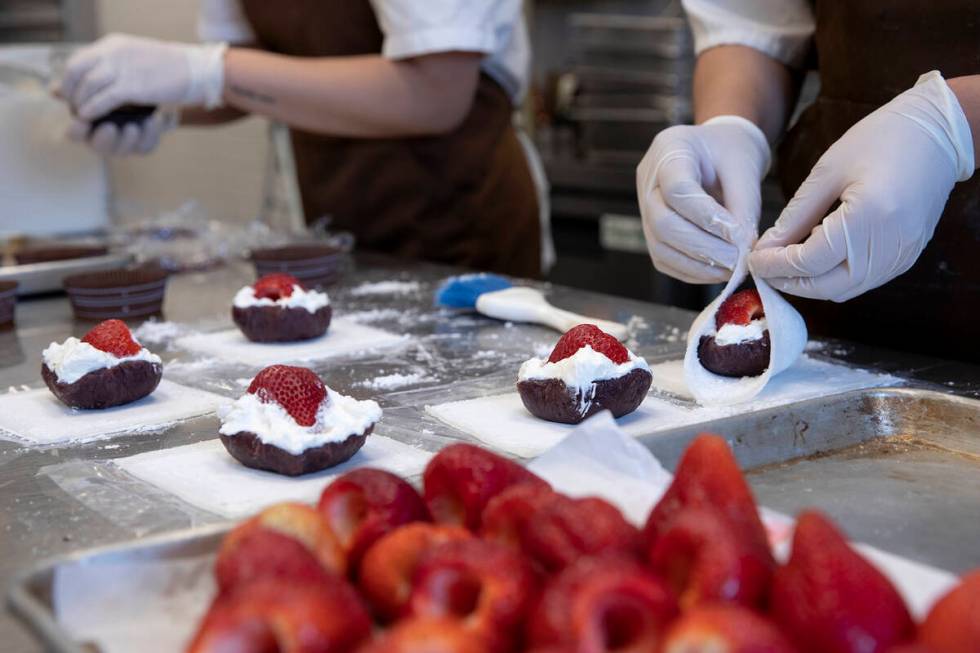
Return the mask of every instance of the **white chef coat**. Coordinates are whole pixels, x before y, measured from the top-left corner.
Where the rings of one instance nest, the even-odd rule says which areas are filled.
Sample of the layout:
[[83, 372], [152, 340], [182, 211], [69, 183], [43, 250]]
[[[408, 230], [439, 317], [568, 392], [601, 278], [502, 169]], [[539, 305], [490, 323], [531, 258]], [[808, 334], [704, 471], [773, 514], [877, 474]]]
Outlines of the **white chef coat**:
[[815, 30], [815, 23], [811, 3], [807, 0], [681, 0], [689, 18], [697, 53], [718, 45], [744, 45], [758, 50], [790, 66], [797, 67], [803, 63]]
[[[384, 36], [382, 55], [392, 59], [401, 59], [433, 53], [456, 51], [484, 53], [482, 68], [508, 92], [516, 105], [521, 102], [527, 90], [530, 60], [529, 43], [521, 0], [370, 0]], [[203, 41], [220, 41], [237, 44], [253, 42], [255, 37], [238, 0], [200, 0], [198, 32]]]

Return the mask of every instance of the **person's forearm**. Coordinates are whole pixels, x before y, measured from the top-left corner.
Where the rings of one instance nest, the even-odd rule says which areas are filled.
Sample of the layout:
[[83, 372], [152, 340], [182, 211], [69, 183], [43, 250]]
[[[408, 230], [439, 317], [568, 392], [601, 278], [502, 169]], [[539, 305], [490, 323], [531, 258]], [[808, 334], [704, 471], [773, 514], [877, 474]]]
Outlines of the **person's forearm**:
[[956, 96], [971, 128], [976, 163], [980, 168], [980, 74], [949, 79], [947, 83]]
[[232, 48], [226, 53], [224, 100], [228, 106], [244, 111], [263, 115], [301, 129], [338, 136], [369, 138], [422, 136], [450, 132], [464, 119], [472, 103], [479, 74], [480, 54], [446, 53], [399, 61], [390, 60], [377, 55], [323, 58], [295, 58], [248, 49]]
[[201, 107], [189, 107], [181, 110], [180, 117], [180, 124], [183, 126], [206, 126], [221, 125], [238, 120], [249, 115], [249, 113], [233, 107], [224, 107], [213, 110], [208, 110]]
[[735, 115], [746, 118], [761, 128], [771, 143], [783, 133], [797, 90], [797, 85], [789, 69], [782, 63], [752, 48], [736, 45], [726, 45], [708, 49], [698, 57], [694, 77], [694, 107], [696, 124], [720, 115]]

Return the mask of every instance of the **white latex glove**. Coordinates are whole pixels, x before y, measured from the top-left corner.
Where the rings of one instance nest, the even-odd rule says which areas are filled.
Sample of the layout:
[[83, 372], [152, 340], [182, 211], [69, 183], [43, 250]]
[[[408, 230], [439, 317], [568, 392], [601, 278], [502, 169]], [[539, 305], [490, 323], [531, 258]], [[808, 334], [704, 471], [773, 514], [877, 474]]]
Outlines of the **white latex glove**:
[[157, 105], [197, 105], [212, 109], [221, 106], [224, 80], [223, 60], [226, 44], [191, 45], [123, 35], [110, 35], [75, 53], [69, 60], [57, 93], [71, 105], [77, 117], [85, 121], [91, 121], [124, 104]]
[[755, 240], [761, 207], [761, 181], [770, 165], [770, 148], [762, 131], [748, 120], [735, 116], [719, 116], [696, 126], [674, 126], [659, 133], [637, 169], [637, 187], [643, 227], [649, 251], [655, 267], [661, 272], [690, 283], [717, 283], [726, 281], [737, 264], [740, 251], [747, 251]]
[[179, 121], [179, 113], [173, 109], [159, 109], [140, 124], [136, 123], [127, 124], [121, 128], [111, 123], [104, 123], [92, 131], [90, 122], [77, 119], [73, 119], [67, 134], [71, 140], [82, 143], [86, 142], [95, 150], [104, 155], [146, 155], [156, 149], [163, 134], [175, 128]]
[[[937, 71], [921, 76], [917, 84], [857, 123], [825, 152], [776, 222], [759, 240], [749, 258], [750, 269], [780, 291], [804, 297], [844, 301], [884, 284], [911, 268], [931, 237], [955, 182], [970, 178], [975, 168], [971, 129], [955, 96]], [[841, 205], [827, 216], [827, 211], [840, 198]]]

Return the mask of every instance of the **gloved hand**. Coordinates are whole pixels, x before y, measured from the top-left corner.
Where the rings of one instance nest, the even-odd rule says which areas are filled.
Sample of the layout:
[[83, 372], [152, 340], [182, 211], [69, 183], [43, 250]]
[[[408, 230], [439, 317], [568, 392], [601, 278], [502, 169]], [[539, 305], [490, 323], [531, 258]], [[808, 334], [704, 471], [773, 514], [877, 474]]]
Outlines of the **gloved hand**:
[[74, 54], [69, 60], [63, 77], [56, 93], [70, 103], [78, 119], [91, 121], [124, 104], [157, 105], [199, 105], [209, 108], [221, 107], [224, 79], [223, 57], [227, 46], [223, 44], [191, 45], [123, 35], [110, 35]]
[[[917, 84], [857, 123], [826, 151], [771, 229], [760, 238], [749, 258], [750, 269], [777, 289], [798, 296], [843, 302], [889, 281], [910, 269], [932, 236], [954, 184], [970, 177], [975, 169], [971, 129], [956, 98], [937, 71], [921, 76]], [[827, 211], [840, 198], [841, 205], [827, 216]]]
[[755, 240], [761, 207], [761, 181], [770, 165], [770, 150], [763, 132], [748, 120], [735, 116], [719, 116], [696, 126], [674, 126], [659, 133], [637, 169], [637, 185], [643, 227], [652, 261], [659, 271], [690, 283], [716, 283], [726, 281], [737, 264], [740, 250], [747, 251]]
[[69, 139], [78, 142], [88, 142], [91, 147], [103, 155], [146, 155], [156, 149], [163, 134], [177, 127], [179, 120], [179, 112], [174, 109], [159, 108], [151, 116], [141, 123], [130, 123], [120, 128], [114, 124], [108, 122], [98, 126], [93, 132], [91, 123], [78, 119], [73, 119], [68, 131]]

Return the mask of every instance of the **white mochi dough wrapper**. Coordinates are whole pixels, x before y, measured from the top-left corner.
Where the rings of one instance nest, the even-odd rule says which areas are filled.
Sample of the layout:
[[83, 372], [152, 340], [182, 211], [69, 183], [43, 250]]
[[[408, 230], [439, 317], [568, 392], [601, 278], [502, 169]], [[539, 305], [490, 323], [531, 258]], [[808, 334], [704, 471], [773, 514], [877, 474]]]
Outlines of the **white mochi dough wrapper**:
[[743, 256], [732, 277], [719, 296], [704, 309], [694, 321], [689, 332], [684, 362], [684, 376], [687, 387], [698, 403], [705, 405], [729, 405], [748, 401], [760, 393], [772, 376], [789, 368], [802, 354], [808, 338], [807, 328], [801, 315], [778, 293], [763, 280], [753, 277], [764, 308], [770, 339], [770, 364], [764, 373], [758, 376], [736, 378], [717, 375], [704, 368], [698, 355], [699, 339], [713, 330], [716, 313], [720, 306], [742, 283], [748, 274], [746, 260]]

